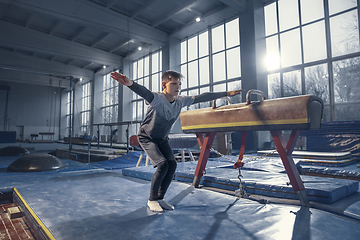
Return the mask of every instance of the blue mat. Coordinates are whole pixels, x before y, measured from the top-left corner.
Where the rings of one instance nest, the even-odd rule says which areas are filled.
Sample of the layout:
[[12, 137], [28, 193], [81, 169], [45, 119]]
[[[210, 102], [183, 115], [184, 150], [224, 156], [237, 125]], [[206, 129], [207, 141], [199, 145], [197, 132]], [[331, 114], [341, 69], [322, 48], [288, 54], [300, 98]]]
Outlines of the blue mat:
[[[91, 166], [99, 168], [103, 168], [107, 170], [120, 169], [131, 167], [135, 167], [141, 154], [141, 151], [134, 151], [130, 153], [117, 158], [111, 159], [109, 160], [96, 162], [90, 163]], [[140, 166], [145, 166], [146, 154], [144, 154]]]
[[315, 166], [334, 167], [342, 167], [354, 164], [358, 162], [357, 158], [349, 158], [351, 159], [337, 160], [336, 161], [330, 160], [324, 160], [310, 159], [312, 160], [306, 159], [299, 159], [299, 165], [304, 165], [302, 166], [308, 165]]
[[358, 223], [349, 221], [335, 215], [315, 209], [309, 209], [294, 205], [262, 204], [244, 198], [240, 199], [227, 195], [201, 189], [194, 189], [183, 183], [173, 181], [165, 199], [175, 206], [175, 210], [160, 214], [149, 211], [146, 206], [150, 186], [150, 182], [144, 184], [135, 182], [121, 177], [101, 174], [101, 178], [96, 174], [81, 177], [78, 173], [60, 173], [56, 181], [46, 182], [36, 185], [18, 188], [18, 191], [56, 240], [74, 239], [78, 240], [139, 239], [170, 239], [174, 240], [193, 239], [224, 239], [228, 240], [247, 239], [330, 239], [355, 239], [360, 233]]
[[[297, 195], [293, 190], [291, 186], [287, 184], [289, 181], [288, 177], [284, 172], [263, 171], [254, 168], [252, 169], [242, 169], [242, 184], [248, 194], [254, 194], [281, 198], [294, 199], [298, 199]], [[301, 176], [304, 183], [309, 200], [319, 202], [332, 203], [338, 200], [346, 197], [358, 191], [359, 186], [357, 181], [341, 179], [324, 178], [308, 176]], [[232, 168], [233, 164], [229, 164], [222, 161], [216, 161], [210, 160], [207, 164], [206, 173], [201, 179], [200, 185], [233, 191], [239, 188], [238, 171]], [[182, 182], [192, 182], [193, 180], [197, 162], [187, 162], [183, 163], [179, 163], [175, 175], [175, 179]], [[150, 180], [155, 170], [152, 166], [143, 167], [139, 167], [123, 169], [123, 175], [135, 177], [146, 180]], [[279, 166], [275, 166], [275, 169], [280, 170]]]
[[[0, 157], [0, 191], [7, 192], [12, 191], [13, 187], [25, 186], [42, 183], [44, 181], [49, 181], [60, 173], [80, 172], [89, 174], [114, 170], [115, 171], [124, 168], [135, 167], [141, 152], [137, 151], [132, 152], [132, 153], [116, 158], [105, 161], [99, 162], [95, 162], [88, 164], [75, 161], [67, 159], [59, 159], [65, 164], [65, 168], [58, 170], [54, 171], [40, 172], [8, 172], [7, 167], [21, 156], [4, 156]], [[145, 165], [145, 157], [144, 157], [141, 165]]]
[[41, 183], [49, 181], [58, 175], [63, 173], [65, 174], [73, 172], [77, 172], [88, 173], [94, 172], [105, 171], [106, 170], [96, 168], [86, 164], [81, 163], [66, 159], [60, 159], [65, 164], [65, 168], [60, 170], [43, 172], [7, 172], [7, 166], [0, 168], [0, 191], [5, 192], [11, 191], [15, 187], [42, 184]]
[[[150, 166], [142, 166], [130, 168], [124, 168], [122, 171], [123, 175], [128, 176], [134, 177], [146, 180], [151, 180], [154, 173], [155, 173], [156, 169], [152, 165]], [[190, 170], [187, 168], [191, 167], [190, 171], [195, 171], [197, 161], [193, 162], [181, 162], [177, 163], [177, 167], [175, 175], [175, 179], [177, 175], [179, 173], [180, 173], [185, 170]], [[220, 161], [211, 161], [209, 158], [210, 162], [209, 160], [207, 164], [207, 169], [210, 168], [215, 168], [221, 166], [228, 166], [228, 164]]]
[[[125, 168], [137, 162], [138, 156], [136, 152], [132, 155], [106, 161], [88, 164], [62, 159], [66, 167], [59, 171], [35, 173], [16, 173], [0, 172], [0, 189], [15, 187], [29, 206], [56, 239], [128, 239], [149, 239], [155, 236], [159, 239], [239, 239], [318, 239], [355, 239], [360, 233], [357, 223], [327, 212], [292, 205], [264, 204], [202, 189], [193, 189], [187, 184], [173, 181], [165, 199], [175, 206], [175, 211], [167, 211], [161, 214], [150, 212], [146, 207], [151, 182], [125, 177], [121, 173], [137, 174], [149, 180], [156, 169], [151, 166]], [[265, 185], [270, 182], [277, 186], [288, 180], [278, 161], [264, 161], [247, 163], [248, 169], [242, 171], [246, 180]], [[237, 186], [237, 170], [231, 169], [232, 164], [222, 159], [209, 159], [204, 179], [223, 186], [220, 180], [224, 179]], [[344, 209], [359, 214], [358, 192], [345, 199]], [[190, 180], [198, 162], [178, 163], [177, 176], [181, 173], [187, 174]], [[6, 168], [16, 158], [0, 158], [2, 169]], [[323, 178], [303, 178], [305, 185], [311, 184], [316, 185], [311, 179], [323, 182]], [[334, 185], [332, 181], [327, 185]], [[283, 179], [277, 178], [282, 175]]]
[[[156, 169], [151, 166], [145, 166], [135, 167], [141, 152], [136, 151], [127, 155], [102, 162], [96, 162], [89, 164], [80, 163], [72, 160], [62, 159], [66, 167], [58, 171], [34, 173], [19, 173], [7, 172], [7, 166], [19, 157], [0, 157], [0, 189], [10, 189], [15, 186], [21, 186], [40, 183], [52, 177], [57, 173], [61, 173], [79, 171], [88, 171], [113, 170], [122, 169], [123, 175], [129, 176], [150, 181]], [[242, 182], [245, 189], [248, 194], [252, 194], [293, 199], [298, 199], [297, 195], [293, 192], [292, 187], [287, 185], [289, 181], [279, 158], [255, 158], [259, 161], [251, 161], [252, 157], [244, 157], [244, 161], [249, 161], [242, 170]], [[310, 201], [314, 201], [331, 203], [350, 195], [358, 191], [358, 182], [342, 179], [321, 178], [309, 176], [302, 176], [308, 196]], [[209, 158], [206, 169], [206, 173], [202, 178], [201, 184], [205, 186], [214, 187], [233, 191], [239, 188], [238, 171], [232, 168], [233, 163], [224, 158]], [[184, 182], [192, 182], [193, 180], [197, 162], [182, 162], [178, 164], [175, 176], [176, 180]], [[237, 159], [233, 156], [229, 156], [233, 160]], [[141, 161], [143, 166], [145, 161]]]

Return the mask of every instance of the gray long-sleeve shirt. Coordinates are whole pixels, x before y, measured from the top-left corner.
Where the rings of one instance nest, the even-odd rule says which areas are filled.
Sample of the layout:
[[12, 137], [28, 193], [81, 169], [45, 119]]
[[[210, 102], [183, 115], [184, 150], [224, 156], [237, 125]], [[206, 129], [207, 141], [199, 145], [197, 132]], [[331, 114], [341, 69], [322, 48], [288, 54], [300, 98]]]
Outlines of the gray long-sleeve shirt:
[[176, 97], [174, 102], [170, 103], [163, 92], [151, 92], [146, 88], [134, 82], [129, 88], [136, 93], [145, 99], [149, 105], [147, 111], [145, 118], [141, 125], [139, 134], [145, 134], [152, 139], [156, 140], [160, 140], [166, 138], [169, 134], [172, 126], [179, 116], [183, 107], [188, 106], [192, 104], [209, 101], [222, 97], [227, 96], [227, 92], [209, 93], [204, 93], [200, 95], [194, 96], [186, 96], [180, 95]]

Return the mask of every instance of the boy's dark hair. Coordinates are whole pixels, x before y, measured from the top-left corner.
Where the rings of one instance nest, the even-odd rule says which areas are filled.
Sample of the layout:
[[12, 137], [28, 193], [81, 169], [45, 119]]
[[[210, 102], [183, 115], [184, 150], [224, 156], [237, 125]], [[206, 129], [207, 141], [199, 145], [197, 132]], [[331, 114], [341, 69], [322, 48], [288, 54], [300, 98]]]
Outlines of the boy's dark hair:
[[180, 78], [178, 79], [182, 80], [180, 79], [185, 77], [180, 73], [176, 71], [170, 70], [169, 70], [165, 72], [164, 73], [162, 76], [162, 80], [163, 82], [166, 81], [172, 80], [172, 78]]

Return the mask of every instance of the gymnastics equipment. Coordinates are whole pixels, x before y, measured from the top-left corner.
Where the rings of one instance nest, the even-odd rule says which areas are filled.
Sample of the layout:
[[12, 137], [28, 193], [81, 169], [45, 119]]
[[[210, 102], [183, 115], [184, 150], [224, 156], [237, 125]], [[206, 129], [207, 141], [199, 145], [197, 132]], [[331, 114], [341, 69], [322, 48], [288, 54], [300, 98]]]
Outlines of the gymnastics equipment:
[[[234, 168], [239, 168], [243, 166], [242, 158], [244, 154], [247, 131], [270, 131], [278, 152], [280, 156], [293, 189], [298, 195], [302, 206], [310, 206], [303, 183], [292, 157], [292, 153], [301, 130], [320, 129], [323, 110], [323, 102], [319, 97], [312, 95], [305, 95], [266, 100], [263, 93], [258, 90], [249, 90], [246, 96], [246, 103], [235, 104], [218, 107], [216, 107], [216, 100], [213, 101], [213, 107], [186, 111], [181, 113], [180, 116], [182, 127], [184, 133], [195, 133], [201, 150], [194, 177], [193, 186], [198, 187], [207, 163], [214, 137], [217, 132], [228, 132], [237, 131], [242, 132], [242, 136], [241, 147], [238, 161], [234, 164]], [[253, 94], [260, 95], [262, 99], [261, 101], [251, 102], [249, 97]], [[287, 143], [282, 133], [282, 130], [291, 130], [290, 138]], [[205, 138], [202, 134], [205, 133]]]
[[65, 168], [65, 164], [58, 158], [52, 155], [44, 153], [36, 153], [32, 154], [29, 154], [19, 158], [10, 164], [7, 169], [10, 172], [35, 172], [50, 171], [59, 170]]

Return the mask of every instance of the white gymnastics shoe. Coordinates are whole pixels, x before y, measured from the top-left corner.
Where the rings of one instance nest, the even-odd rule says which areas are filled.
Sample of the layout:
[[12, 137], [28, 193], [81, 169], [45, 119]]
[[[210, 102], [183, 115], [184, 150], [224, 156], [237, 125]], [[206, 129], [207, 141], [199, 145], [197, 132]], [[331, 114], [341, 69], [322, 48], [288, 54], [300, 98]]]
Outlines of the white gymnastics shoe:
[[162, 207], [161, 207], [157, 201], [151, 201], [149, 199], [147, 205], [151, 211], [158, 212], [162, 212], [164, 211]]
[[174, 210], [174, 206], [170, 204], [163, 200], [158, 200], [158, 202], [163, 209], [168, 210]]

